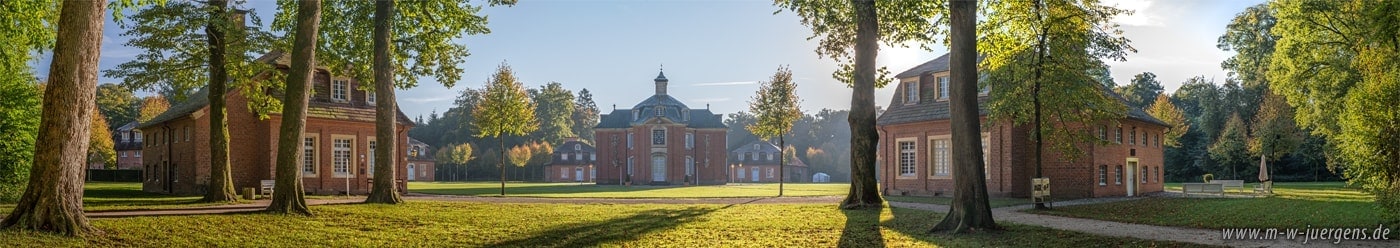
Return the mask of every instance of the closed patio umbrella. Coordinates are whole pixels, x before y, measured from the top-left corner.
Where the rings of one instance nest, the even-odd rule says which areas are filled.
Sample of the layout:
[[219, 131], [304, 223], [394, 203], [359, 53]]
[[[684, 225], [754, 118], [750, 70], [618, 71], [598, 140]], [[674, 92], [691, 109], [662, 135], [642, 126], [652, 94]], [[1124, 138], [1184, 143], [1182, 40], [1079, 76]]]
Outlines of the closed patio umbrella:
[[1272, 193], [1271, 186], [1271, 181], [1269, 175], [1268, 168], [1266, 162], [1266, 156], [1261, 156], [1260, 163], [1259, 173], [1258, 178], [1260, 180], [1262, 188], [1265, 192]]

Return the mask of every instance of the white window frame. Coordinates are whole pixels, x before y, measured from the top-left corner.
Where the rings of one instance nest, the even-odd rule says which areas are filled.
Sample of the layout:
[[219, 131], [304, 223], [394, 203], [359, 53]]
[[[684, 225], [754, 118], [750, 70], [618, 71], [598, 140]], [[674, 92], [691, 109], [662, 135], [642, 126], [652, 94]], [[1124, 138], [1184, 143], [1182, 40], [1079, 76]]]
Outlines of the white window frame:
[[694, 134], [692, 133], [686, 133], [685, 138], [685, 144], [687, 149], [693, 149], [694, 147]]
[[581, 161], [583, 160], [583, 153], [579, 152], [572, 153], [576, 156], [574, 156], [574, 160]]
[[349, 96], [349, 80], [341, 78], [342, 79], [331, 79], [331, 90], [330, 94], [333, 101], [340, 102], [348, 102], [350, 97]]
[[[333, 169], [332, 177], [337, 178], [353, 178], [355, 175], [355, 137], [351, 135], [332, 135], [332, 171]], [[337, 164], [343, 162], [343, 166]]]
[[376, 92], [369, 91], [365, 91], [366, 93], [366, 104], [369, 105], [376, 105], [377, 97], [377, 96]]
[[903, 82], [904, 86], [904, 97], [903, 95], [904, 104], [908, 105], [913, 104], [919, 102], [919, 82], [916, 78], [916, 80]]
[[[917, 145], [917, 138], [910, 137], [896, 139], [896, 146], [898, 154], [895, 161], [898, 169], [896, 178], [905, 179], [912, 179], [917, 177], [917, 156], [918, 152]], [[908, 147], [904, 146], [908, 143]]]
[[191, 136], [193, 136], [192, 127], [190, 126], [185, 126], [185, 141], [189, 142], [190, 140], [191, 142]]
[[1129, 144], [1132, 145], [1136, 145], [1137, 143], [1137, 135], [1136, 127], [1132, 127], [1130, 132], [1128, 136], [1129, 136]]
[[768, 167], [770, 168], [766, 168], [766, 178], [773, 179], [771, 178], [775, 178], [775, 173], [776, 169], [772, 167]]
[[134, 152], [134, 157], [139, 158], [143, 157], [142, 156], [142, 151], [140, 150], [138, 150]]
[[[319, 170], [318, 158], [319, 150], [319, 134], [307, 133], [303, 135], [302, 148], [303, 158], [301, 162], [301, 171], [303, 177], [316, 177]], [[307, 171], [307, 162], [311, 163], [310, 167], [311, 171]], [[306, 152], [310, 150], [310, 154]], [[307, 144], [309, 142], [309, 147]]]
[[1123, 130], [1121, 126], [1120, 126], [1116, 129], [1115, 134], [1114, 144], [1122, 144], [1123, 142], [1122, 135], [1123, 137]]
[[763, 153], [766, 155], [766, 159], [769, 161], [775, 160], [774, 159], [774, 153]]
[[578, 151], [576, 150], [581, 150], [581, 144], [575, 144], [574, 149], [574, 150]]
[[594, 153], [589, 153], [590, 161], [596, 161], [596, 152], [592, 152]]
[[1114, 185], [1119, 185], [1123, 184], [1124, 176], [1123, 166], [1122, 165], [1118, 165], [1115, 169], [1114, 176], [1115, 174], [1115, 180]]
[[1098, 184], [1100, 186], [1106, 186], [1107, 184], [1107, 165], [1100, 165], [1098, 168], [1099, 171], [1098, 176], [1099, 177]]
[[367, 140], [367, 157], [366, 166], [367, 174], [372, 176], [374, 174], [375, 162], [375, 150], [377, 147], [377, 141], [374, 136], [370, 136], [366, 138]]
[[568, 179], [569, 177], [568, 168], [566, 167], [561, 166], [559, 167], [560, 173], [560, 178], [563, 179]]
[[628, 149], [635, 147], [633, 146], [633, 142], [634, 134], [630, 132], [628, 133], [627, 134], [627, 148], [630, 148]]
[[929, 171], [930, 178], [949, 178], [952, 176], [951, 163], [952, 150], [951, 139], [951, 135], [938, 135], [929, 137], [928, 141], [929, 153], [927, 164], [930, 166]]
[[123, 151], [119, 153], [121, 158], [126, 158], [127, 156], [127, 152], [125, 151]]
[[935, 82], [937, 90], [935, 98], [941, 101], [947, 100], [949, 97], [949, 88], [951, 84], [950, 76], [946, 75], [944, 76], [940, 76], [935, 78]]

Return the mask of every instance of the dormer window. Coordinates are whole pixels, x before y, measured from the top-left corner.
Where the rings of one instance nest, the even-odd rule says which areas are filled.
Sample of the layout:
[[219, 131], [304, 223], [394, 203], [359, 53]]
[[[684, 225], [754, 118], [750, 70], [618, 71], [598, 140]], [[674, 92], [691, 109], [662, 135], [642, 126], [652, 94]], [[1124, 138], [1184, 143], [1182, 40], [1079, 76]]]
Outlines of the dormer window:
[[637, 110], [632, 110], [632, 114], [633, 120], [639, 120], [639, 111]]
[[769, 160], [770, 161], [774, 159], [774, 153], [768, 153], [766, 154], [767, 160]]
[[332, 86], [331, 92], [331, 96], [333, 100], [338, 101], [348, 101], [348, 87], [349, 83], [348, 80], [332, 80], [331, 86]]
[[937, 96], [937, 100], [945, 100], [949, 98], [949, 80], [950, 80], [948, 76], [937, 77], [936, 83], [937, 81], [937, 87], [936, 85], [938, 95]]
[[658, 116], [663, 116], [664, 114], [664, 107], [662, 106], [658, 106], [656, 107], [655, 108], [656, 111], [655, 115]]
[[759, 144], [753, 144], [753, 150], [759, 150]]
[[574, 149], [575, 150], [581, 150], [581, 144], [575, 144]]
[[918, 102], [918, 81], [909, 81], [904, 83], [904, 104], [913, 104]]
[[684, 121], [688, 121], [688, 109], [684, 109], [681, 112], [683, 122]]

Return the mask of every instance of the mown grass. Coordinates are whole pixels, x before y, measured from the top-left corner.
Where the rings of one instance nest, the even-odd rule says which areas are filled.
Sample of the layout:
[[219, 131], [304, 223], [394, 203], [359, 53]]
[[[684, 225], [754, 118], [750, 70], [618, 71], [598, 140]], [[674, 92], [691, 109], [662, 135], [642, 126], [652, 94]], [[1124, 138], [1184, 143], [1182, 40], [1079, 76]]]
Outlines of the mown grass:
[[[703, 186], [629, 186], [570, 183], [543, 183], [510, 182], [506, 183], [506, 196], [565, 198], [706, 198], [729, 197], [760, 197], [777, 196], [779, 185], [775, 183], [755, 184], [738, 184]], [[409, 182], [408, 186], [409, 192], [429, 194], [483, 196], [500, 196], [500, 182]], [[849, 184], [843, 183], [786, 183], [784, 187], [784, 196], [820, 196], [843, 195], [848, 192]]]
[[[241, 200], [237, 202], [219, 203], [199, 203], [201, 196], [174, 196], [155, 193], [143, 192], [141, 183], [133, 182], [86, 182], [84, 188], [84, 194], [83, 198], [85, 211], [141, 210], [183, 208], [213, 206], [244, 203], [252, 203], [252, 201]], [[0, 215], [10, 212], [14, 207], [13, 203], [0, 204]], [[307, 196], [307, 198], [315, 198], [332, 199], [338, 196]]]
[[[1373, 197], [1356, 189], [1344, 187], [1344, 183], [1275, 183], [1273, 196], [1258, 198], [1149, 198], [1140, 200], [1100, 204], [1063, 207], [1047, 211], [1027, 211], [1033, 213], [1156, 225], [1203, 228], [1291, 228], [1320, 227], [1343, 228], [1375, 227], [1383, 223]], [[1167, 191], [1180, 191], [1180, 184], [1167, 184]]]
[[313, 206], [315, 217], [305, 217], [255, 213], [245, 214], [94, 219], [91, 224], [104, 232], [81, 238], [71, 238], [28, 232], [0, 231], [0, 247], [109, 246], [222, 247], [300, 246], [321, 247], [580, 247], [603, 246], [654, 247], [907, 247], [1071, 247], [1087, 244], [1134, 247], [1192, 246], [1187, 244], [1101, 236], [1029, 226], [1007, 225], [1007, 232], [967, 235], [927, 234], [926, 230], [941, 217], [941, 213], [899, 208], [868, 210], [840, 210], [829, 204], [648, 205], [584, 204], [499, 204], [429, 201], [415, 202], [397, 206], [372, 204]]
[[[916, 196], [885, 196], [885, 200], [889, 201], [921, 203], [943, 205], [950, 205], [953, 199], [950, 197], [938, 197]], [[994, 197], [989, 199], [989, 205], [994, 208], [1027, 204], [1031, 204], [1031, 200], [1027, 198], [1006, 198]]]

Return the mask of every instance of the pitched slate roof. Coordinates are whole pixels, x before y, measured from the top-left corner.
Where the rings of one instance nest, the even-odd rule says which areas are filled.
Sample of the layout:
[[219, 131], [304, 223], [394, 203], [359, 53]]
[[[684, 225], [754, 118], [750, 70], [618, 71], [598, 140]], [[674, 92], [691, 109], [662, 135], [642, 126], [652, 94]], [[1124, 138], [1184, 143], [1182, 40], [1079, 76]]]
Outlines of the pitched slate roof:
[[[747, 165], [776, 165], [778, 162], [777, 155], [780, 151], [779, 146], [770, 142], [758, 140], [742, 145], [730, 151], [730, 163], [743, 163]], [[799, 159], [786, 162], [791, 166], [807, 166]], [[746, 157], [745, 154], [752, 154], [760, 156], [759, 160], [747, 160], [751, 157]], [[773, 160], [767, 160], [768, 154], [774, 154]]]
[[[919, 102], [911, 104], [905, 104], [902, 100], [906, 87], [898, 87], [890, 102], [888, 109], [877, 118], [877, 125], [886, 125], [925, 121], [950, 119], [950, 109], [947, 101], [940, 101], [934, 100], [932, 90], [927, 90], [920, 79], [921, 85], [917, 87], [920, 91]], [[933, 73], [949, 71], [949, 53], [897, 74], [897, 78], [917, 77], [925, 73]], [[1127, 118], [1170, 127], [1167, 123], [1153, 117], [1141, 109], [1128, 107]], [[988, 115], [986, 104], [989, 96], [979, 96], [977, 100], [979, 115]], [[1106, 87], [1101, 87], [1106, 94], [1126, 105], [1126, 99]]]
[[[635, 105], [630, 109], [616, 109], [609, 113], [601, 115], [599, 123], [595, 128], [625, 128], [645, 123], [650, 120], [657, 118], [664, 118], [668, 121], [685, 124], [691, 128], [727, 128], [721, 115], [715, 114], [708, 109], [691, 109], [682, 102], [666, 94], [655, 94]], [[657, 76], [656, 81], [667, 81], [663, 74]], [[638, 118], [633, 118], [634, 110]]]
[[[567, 141], [556, 147], [551, 157], [550, 165], [582, 165], [591, 164], [596, 152], [594, 147], [584, 142], [575, 140], [573, 141]], [[565, 154], [566, 159], [560, 159], [561, 154]], [[573, 159], [578, 156], [582, 156], [582, 160]], [[581, 149], [575, 150], [574, 148], [576, 144]], [[576, 153], [581, 153], [581, 155], [572, 155]]]
[[[375, 108], [369, 108], [349, 107], [310, 100], [307, 104], [307, 118], [314, 118], [371, 122], [375, 122]], [[138, 128], [144, 128], [186, 116], [205, 107], [209, 104], [207, 86], [189, 96], [184, 102], [173, 105], [166, 111], [146, 122], [138, 124]], [[284, 52], [274, 51], [260, 57], [255, 61], [269, 63], [286, 63], [289, 58]], [[402, 125], [414, 125], [413, 121], [404, 114], [401, 110], [396, 108], [398, 122]], [[229, 109], [233, 111], [247, 111], [247, 108], [230, 106]], [[236, 90], [229, 89], [226, 98], [235, 94], [241, 94]], [[280, 114], [279, 111], [274, 110], [273, 114]], [[323, 71], [325, 68], [317, 68]]]

